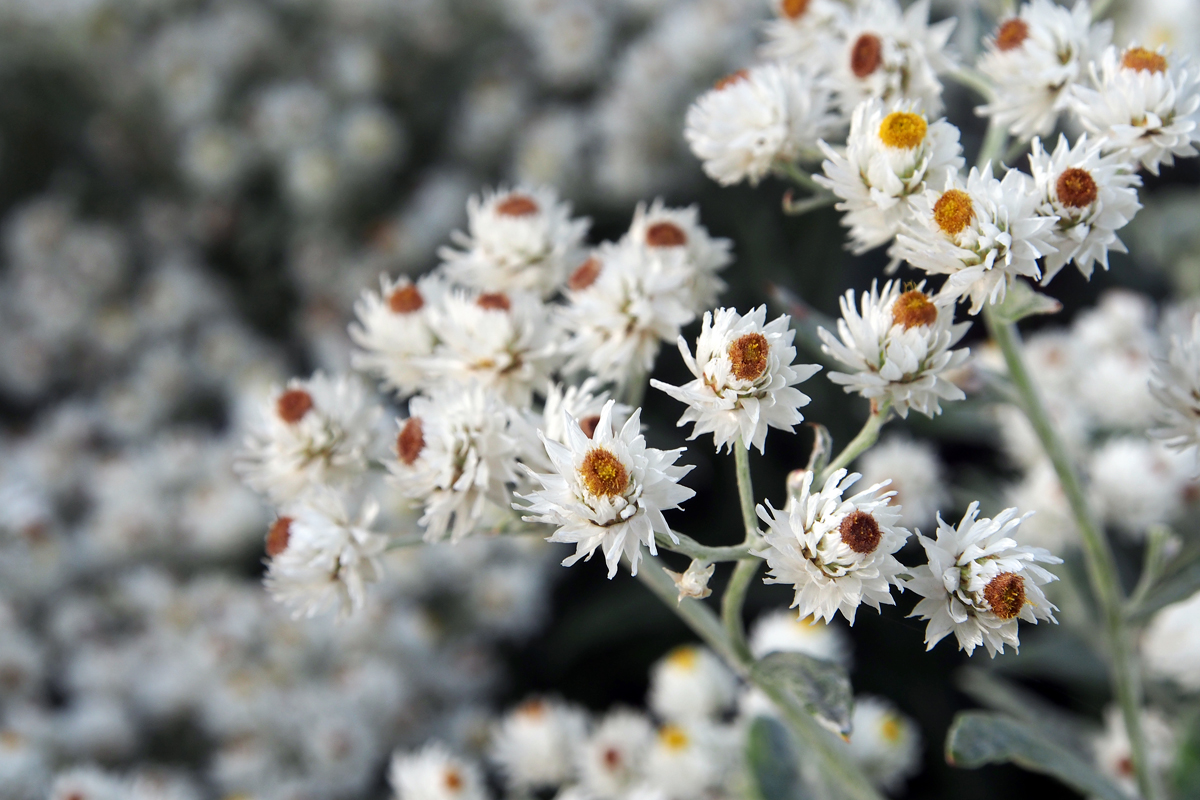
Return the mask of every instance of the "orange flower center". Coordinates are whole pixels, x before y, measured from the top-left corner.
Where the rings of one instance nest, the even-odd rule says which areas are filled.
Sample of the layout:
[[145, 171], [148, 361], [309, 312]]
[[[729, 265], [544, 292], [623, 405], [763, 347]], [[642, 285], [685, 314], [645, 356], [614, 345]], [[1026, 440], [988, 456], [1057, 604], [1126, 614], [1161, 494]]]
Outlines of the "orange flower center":
[[845, 516], [839, 526], [841, 539], [854, 553], [865, 554], [873, 552], [877, 547], [881, 539], [882, 534], [878, 524], [872, 515], [859, 509]]
[[721, 90], [731, 85], [743, 80], [747, 80], [749, 76], [748, 70], [742, 69], [721, 78], [715, 83], [714, 88], [717, 90]]
[[1097, 184], [1088, 171], [1078, 168], [1072, 167], [1063, 171], [1056, 182], [1056, 191], [1059, 201], [1068, 207], [1083, 208], [1091, 204], [1097, 198], [1098, 192]]
[[391, 310], [398, 314], [408, 314], [421, 309], [425, 303], [423, 297], [415, 285], [410, 284], [394, 290], [388, 297], [388, 304]]
[[933, 207], [933, 213], [934, 219], [940, 229], [948, 235], [956, 235], [966, 228], [974, 216], [973, 206], [969, 195], [964, 190], [952, 189], [944, 193], [935, 203]]
[[998, 29], [995, 36], [995, 45], [999, 51], [1010, 51], [1020, 46], [1028, 36], [1028, 25], [1023, 19], [1013, 18], [1004, 22]]
[[538, 204], [530, 197], [519, 194], [511, 194], [496, 205], [496, 213], [504, 216], [519, 217], [537, 214], [540, 210]]
[[1153, 73], [1164, 73], [1167, 68], [1167, 59], [1162, 55], [1139, 46], [1128, 50], [1124, 53], [1121, 63], [1124, 68], [1139, 71], [1145, 71]]
[[655, 247], [665, 247], [682, 246], [687, 244], [687, 237], [685, 232], [678, 226], [671, 222], [666, 221], [653, 224], [646, 231], [646, 244]]
[[277, 412], [279, 416], [285, 423], [293, 424], [301, 420], [313, 407], [313, 399], [309, 393], [301, 389], [291, 389], [283, 393], [277, 400]]
[[624, 466], [614, 454], [603, 448], [594, 448], [587, 453], [579, 470], [580, 476], [588, 490], [597, 497], [613, 497], [621, 494], [626, 488], [629, 482], [627, 471]]
[[601, 262], [596, 257], [590, 257], [573, 272], [568, 280], [568, 288], [574, 291], [580, 291], [589, 287], [597, 280], [601, 272], [602, 266]]
[[789, 19], [794, 20], [804, 15], [808, 7], [810, 0], [783, 0], [780, 10], [783, 15]]
[[767, 367], [768, 362], [769, 344], [765, 336], [759, 333], [750, 333], [740, 337], [729, 346], [728, 352], [734, 376], [741, 380], [750, 381], [755, 380], [763, 374]]
[[446, 788], [456, 793], [461, 790], [464, 782], [462, 777], [458, 770], [451, 768], [446, 770], [444, 777], [444, 781]]
[[935, 323], [938, 316], [938, 309], [925, 293], [919, 290], [910, 290], [900, 295], [893, 306], [893, 324], [902, 325], [906, 330], [919, 326], [927, 326]]
[[984, 596], [994, 614], [1001, 619], [1006, 620], [1016, 617], [1023, 607], [1026, 599], [1023, 576], [1012, 573], [1001, 573], [992, 579], [984, 589]]
[[269, 528], [265, 542], [265, 549], [267, 556], [273, 558], [286, 550], [290, 536], [290, 526], [292, 521], [291, 517], [281, 516], [274, 521]]
[[865, 78], [874, 72], [882, 62], [882, 42], [878, 36], [867, 33], [861, 35], [854, 44], [851, 51], [851, 69], [854, 75], [860, 79]]
[[476, 304], [483, 309], [509, 311], [511, 308], [511, 302], [507, 295], [503, 293], [483, 293], [477, 299]]
[[907, 112], [893, 112], [886, 116], [882, 122], [879, 131], [880, 138], [885, 145], [894, 148], [911, 150], [921, 144], [925, 137], [927, 130], [927, 124], [924, 118], [918, 114]]
[[397, 451], [399, 459], [406, 465], [412, 465], [417, 459], [424, 448], [425, 444], [423, 436], [423, 423], [419, 417], [410, 417], [401, 429], [397, 439]]

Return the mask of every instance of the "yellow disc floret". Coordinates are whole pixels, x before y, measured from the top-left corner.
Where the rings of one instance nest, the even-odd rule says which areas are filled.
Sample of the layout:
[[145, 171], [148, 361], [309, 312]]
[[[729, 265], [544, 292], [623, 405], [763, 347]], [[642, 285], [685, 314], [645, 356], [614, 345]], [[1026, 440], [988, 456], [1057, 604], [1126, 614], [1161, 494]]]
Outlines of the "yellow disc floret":
[[1140, 47], [1129, 48], [1123, 55], [1121, 62], [1122, 67], [1137, 71], [1144, 71], [1154, 73], [1164, 73], [1167, 68], [1167, 60], [1163, 55]]
[[957, 189], [952, 189], [945, 192], [935, 203], [933, 207], [933, 217], [940, 230], [949, 235], [956, 235], [964, 230], [974, 217], [974, 210], [970, 196], [964, 191]]
[[614, 497], [623, 493], [629, 481], [625, 467], [613, 453], [606, 449], [598, 447], [587, 452], [579, 469], [580, 476], [588, 491], [598, 497]]
[[879, 137], [886, 146], [894, 148], [910, 150], [915, 148], [923, 142], [927, 131], [927, 123], [921, 115], [909, 112], [894, 112], [887, 115], [883, 120], [879, 130]]

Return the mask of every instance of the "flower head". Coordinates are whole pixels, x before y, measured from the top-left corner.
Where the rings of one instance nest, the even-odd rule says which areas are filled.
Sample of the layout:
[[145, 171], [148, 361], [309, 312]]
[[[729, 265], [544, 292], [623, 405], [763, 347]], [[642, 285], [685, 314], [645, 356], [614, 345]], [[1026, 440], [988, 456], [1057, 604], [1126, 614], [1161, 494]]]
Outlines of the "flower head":
[[452, 755], [444, 745], [436, 742], [427, 745], [419, 752], [411, 754], [394, 753], [389, 770], [389, 780], [397, 800], [486, 800], [488, 793], [482, 776], [477, 766]]
[[535, 697], [524, 702], [511, 711], [498, 723], [493, 731], [490, 750], [491, 758], [500, 768], [509, 787], [514, 790], [531, 790], [562, 785], [574, 777], [573, 757], [586, 736], [586, 717], [581, 710], [558, 700]]
[[367, 289], [355, 304], [356, 322], [349, 326], [349, 336], [362, 350], [353, 354], [352, 363], [355, 368], [378, 376], [386, 386], [404, 396], [419, 390], [425, 383], [424, 373], [415, 360], [430, 356], [438, 339], [430, 324], [430, 310], [440, 304], [446, 291], [445, 283], [437, 274], [430, 274], [415, 282], [403, 275], [394, 281], [381, 274], [379, 294]]
[[822, 66], [831, 62], [838, 45], [839, 36], [848, 19], [847, 6], [837, 0], [774, 0], [776, 17], [764, 26], [765, 41], [760, 50], [760, 55], [766, 59], [774, 59], [803, 66], [815, 62]]
[[724, 711], [733, 705], [736, 695], [737, 679], [725, 664], [709, 649], [695, 645], [683, 645], [673, 649], [651, 667], [648, 701], [650, 708], [662, 719], [679, 723], [697, 723], [715, 719]]
[[644, 248], [644, 256], [650, 262], [650, 268], [663, 272], [673, 272], [681, 268], [686, 276], [685, 306], [697, 313], [712, 306], [727, 284], [716, 275], [732, 262], [730, 239], [712, 237], [700, 223], [698, 207], [694, 205], [684, 208], [668, 208], [661, 199], [657, 199], [648, 207], [643, 203], [638, 204], [629, 230], [619, 244]]
[[679, 339], [679, 350], [695, 379], [678, 388], [652, 379], [652, 385], [689, 406], [677, 424], [695, 423], [690, 439], [712, 432], [718, 451], [723, 444], [730, 450], [739, 440], [747, 450], [753, 445], [765, 452], [765, 437], [769, 427], [790, 431], [804, 418], [798, 409], [808, 404], [811, 399], [793, 387], [819, 371], [819, 365], [794, 365], [795, 351], [789, 317], [784, 315], [765, 325], [766, 306], [760, 306], [743, 317], [733, 309], [720, 308], [713, 314], [706, 311], [694, 358], [683, 337]]
[[1167, 446], [1182, 452], [1200, 447], [1200, 313], [1192, 318], [1190, 336], [1173, 336], [1167, 359], [1157, 364], [1149, 386], [1158, 405], [1160, 426], [1152, 431], [1152, 435], [1164, 441]]
[[855, 697], [852, 721], [852, 733], [847, 749], [851, 758], [876, 786], [890, 793], [900, 789], [906, 779], [919, 771], [922, 743], [917, 726], [886, 700], [870, 696]]

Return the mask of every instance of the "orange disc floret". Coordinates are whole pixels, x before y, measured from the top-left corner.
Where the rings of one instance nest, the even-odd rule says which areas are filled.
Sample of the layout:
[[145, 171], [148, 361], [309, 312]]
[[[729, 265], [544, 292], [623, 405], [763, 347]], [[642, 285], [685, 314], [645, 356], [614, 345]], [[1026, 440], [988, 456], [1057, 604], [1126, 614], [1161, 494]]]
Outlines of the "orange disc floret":
[[843, 518], [839, 526], [841, 540], [855, 553], [866, 554], [873, 552], [878, 546], [882, 536], [882, 532], [875, 518], [869, 513], [859, 510], [855, 510]]
[[449, 768], [445, 771], [444, 778], [444, 783], [447, 789], [456, 793], [462, 789], [464, 784], [464, 779], [458, 770], [454, 768]]
[[525, 195], [513, 193], [509, 195], [497, 204], [495, 209], [497, 214], [504, 216], [519, 217], [537, 214], [540, 210], [536, 201]]
[[289, 517], [281, 516], [274, 521], [269, 528], [265, 541], [265, 551], [268, 557], [273, 558], [286, 550], [290, 537], [290, 526], [293, 520]]
[[598, 279], [602, 269], [602, 263], [596, 257], [590, 257], [574, 270], [567, 282], [568, 288], [574, 291], [580, 291], [589, 287]]
[[511, 302], [508, 296], [503, 293], [484, 293], [478, 297], [476, 303], [479, 307], [490, 310], [496, 310], [509, 311], [511, 308]]
[[423, 434], [423, 421], [418, 417], [410, 417], [405, 423], [397, 437], [397, 454], [400, 461], [407, 465], [412, 465], [420, 455], [425, 445]]
[[580, 477], [589, 491], [597, 497], [614, 497], [623, 493], [629, 483], [628, 474], [623, 464], [613, 453], [606, 449], [597, 447], [589, 451], [585, 456], [579, 470]]
[[974, 210], [970, 196], [964, 191], [957, 189], [950, 189], [941, 195], [933, 207], [933, 218], [940, 230], [949, 235], [956, 235], [964, 230], [972, 220], [974, 216]]
[[655, 247], [665, 247], [682, 246], [687, 244], [687, 234], [677, 225], [668, 221], [662, 221], [649, 226], [646, 233], [646, 244]]
[[1072, 167], [1063, 171], [1056, 182], [1056, 191], [1059, 201], [1066, 206], [1074, 208], [1083, 208], [1095, 201], [1098, 195], [1098, 188], [1096, 182], [1089, 172], [1080, 168]]
[[804, 15], [809, 5], [810, 0], [783, 0], [780, 7], [781, 14], [788, 19], [795, 20]]
[[938, 310], [936, 306], [924, 292], [915, 289], [902, 293], [894, 303], [892, 313], [894, 325], [898, 324], [903, 326], [906, 331], [914, 327], [933, 325], [938, 319]]
[[412, 284], [396, 288], [388, 297], [389, 308], [396, 314], [408, 314], [421, 309], [424, 305], [424, 299], [417, 287]]
[[752, 381], [760, 377], [766, 369], [768, 364], [769, 342], [762, 333], [749, 333], [740, 337], [729, 346], [728, 353], [731, 363], [732, 371], [735, 377], [741, 380]]
[[1028, 37], [1028, 24], [1020, 18], [1011, 18], [1000, 25], [995, 36], [995, 44], [997, 49], [1001, 51], [1010, 51], [1020, 46]]
[[921, 115], [909, 112], [894, 112], [887, 115], [880, 124], [879, 135], [881, 140], [886, 146], [902, 149], [914, 149], [923, 142], [927, 131], [927, 122]]
[[854, 75], [859, 78], [865, 78], [875, 72], [882, 62], [882, 51], [883, 47], [881, 39], [873, 34], [863, 33], [855, 42], [851, 50], [851, 69]]
[[293, 424], [301, 420], [312, 408], [314, 404], [311, 396], [307, 391], [300, 389], [290, 389], [281, 394], [276, 403], [278, 416], [286, 423]]
[[1025, 603], [1026, 598], [1023, 577], [1013, 573], [1001, 573], [992, 579], [984, 589], [984, 596], [994, 614], [1001, 619], [1006, 620], [1014, 618], [1019, 614]]
[[745, 68], [734, 72], [719, 79], [714, 85], [714, 89], [721, 90], [727, 87], [743, 80], [747, 80], [749, 76], [749, 72]]
[[1144, 71], [1154, 73], [1164, 73], [1167, 68], [1167, 60], [1163, 55], [1141, 47], [1135, 47], [1128, 50], [1123, 54], [1121, 62], [1122, 67], [1137, 71]]

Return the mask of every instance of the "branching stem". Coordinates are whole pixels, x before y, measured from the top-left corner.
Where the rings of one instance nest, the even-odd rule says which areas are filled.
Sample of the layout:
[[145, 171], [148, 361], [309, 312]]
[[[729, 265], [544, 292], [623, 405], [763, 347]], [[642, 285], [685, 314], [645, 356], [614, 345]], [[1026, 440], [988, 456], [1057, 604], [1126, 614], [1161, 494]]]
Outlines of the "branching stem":
[[855, 437], [826, 467], [814, 482], [818, 488], [837, 470], [848, 466], [856, 458], [876, 443], [882, 428], [890, 416], [891, 408], [891, 401], [886, 399], [882, 403], [876, 404], [873, 400], [871, 413], [859, 432]]

